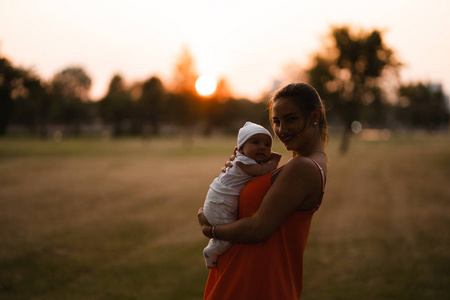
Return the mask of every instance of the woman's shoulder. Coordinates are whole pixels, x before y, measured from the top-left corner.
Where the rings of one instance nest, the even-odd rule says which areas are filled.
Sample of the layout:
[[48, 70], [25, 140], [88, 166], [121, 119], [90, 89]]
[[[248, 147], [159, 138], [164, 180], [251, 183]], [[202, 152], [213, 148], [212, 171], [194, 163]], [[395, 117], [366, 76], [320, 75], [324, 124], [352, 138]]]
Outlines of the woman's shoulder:
[[289, 177], [295, 179], [299, 179], [307, 181], [310, 180], [314, 180], [315, 176], [310, 175], [318, 173], [318, 168], [312, 159], [302, 156], [298, 156], [289, 160], [283, 168], [282, 172], [285, 177]]
[[291, 159], [287, 162], [285, 167], [293, 171], [306, 171], [310, 170], [315, 169], [317, 168], [313, 160], [307, 157], [301, 156], [296, 156]]

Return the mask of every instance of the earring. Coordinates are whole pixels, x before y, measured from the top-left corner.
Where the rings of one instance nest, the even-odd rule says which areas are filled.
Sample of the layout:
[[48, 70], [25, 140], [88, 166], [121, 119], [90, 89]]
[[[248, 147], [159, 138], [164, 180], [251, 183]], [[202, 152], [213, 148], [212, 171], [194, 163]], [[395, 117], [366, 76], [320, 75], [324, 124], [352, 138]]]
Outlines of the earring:
[[315, 127], [317, 124], [317, 122], [314, 122]]

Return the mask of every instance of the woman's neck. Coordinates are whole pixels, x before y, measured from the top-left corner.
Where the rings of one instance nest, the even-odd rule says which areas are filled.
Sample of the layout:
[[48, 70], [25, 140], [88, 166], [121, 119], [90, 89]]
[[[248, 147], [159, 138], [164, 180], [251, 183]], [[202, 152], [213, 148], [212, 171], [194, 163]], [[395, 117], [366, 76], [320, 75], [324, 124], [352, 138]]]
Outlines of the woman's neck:
[[299, 156], [303, 156], [308, 157], [314, 154], [315, 153], [321, 153], [326, 155], [326, 153], [322, 142], [321, 140], [313, 143], [311, 143], [302, 149], [297, 151], [296, 150], [292, 151], [293, 155], [293, 157]]

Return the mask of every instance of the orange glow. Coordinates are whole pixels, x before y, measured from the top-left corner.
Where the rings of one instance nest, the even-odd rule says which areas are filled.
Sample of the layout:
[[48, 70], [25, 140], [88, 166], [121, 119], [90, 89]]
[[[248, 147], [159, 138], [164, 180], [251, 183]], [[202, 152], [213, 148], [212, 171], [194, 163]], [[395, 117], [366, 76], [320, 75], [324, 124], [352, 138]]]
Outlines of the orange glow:
[[195, 87], [198, 93], [203, 96], [208, 96], [214, 93], [216, 89], [217, 85], [217, 83], [215, 79], [211, 76], [205, 75], [201, 75], [197, 80], [195, 84]]

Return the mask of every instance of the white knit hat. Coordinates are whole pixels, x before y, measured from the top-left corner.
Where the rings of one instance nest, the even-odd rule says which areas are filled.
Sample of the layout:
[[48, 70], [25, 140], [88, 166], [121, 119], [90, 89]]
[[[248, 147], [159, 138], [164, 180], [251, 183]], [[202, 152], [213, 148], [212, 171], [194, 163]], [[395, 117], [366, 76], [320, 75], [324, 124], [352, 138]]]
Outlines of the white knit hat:
[[237, 142], [239, 151], [241, 148], [247, 140], [251, 137], [256, 134], [265, 134], [271, 137], [272, 140], [272, 137], [270, 133], [267, 129], [260, 125], [250, 122], [246, 122], [242, 128], [240, 128], [238, 135]]

